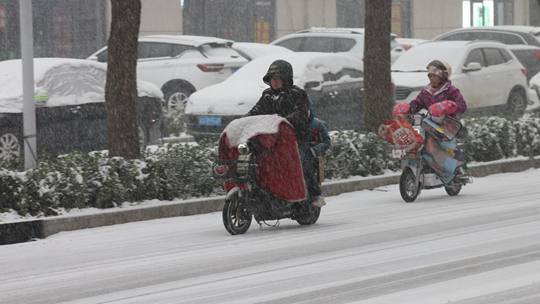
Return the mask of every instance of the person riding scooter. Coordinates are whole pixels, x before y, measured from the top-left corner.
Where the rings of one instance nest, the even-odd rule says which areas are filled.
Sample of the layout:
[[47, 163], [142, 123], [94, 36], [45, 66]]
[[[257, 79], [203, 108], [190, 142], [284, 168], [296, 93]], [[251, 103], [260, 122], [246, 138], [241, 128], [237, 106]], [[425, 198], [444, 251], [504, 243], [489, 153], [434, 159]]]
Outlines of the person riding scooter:
[[451, 67], [445, 62], [438, 60], [433, 60], [427, 65], [428, 77], [430, 83], [421, 91], [417, 97], [410, 102], [411, 113], [413, 114], [418, 112], [423, 109], [429, 110], [432, 105], [441, 102], [449, 100], [454, 102], [456, 105], [454, 113], [445, 113], [448, 115], [454, 117], [465, 112], [467, 108], [466, 103], [458, 88], [453, 85], [449, 79], [451, 75]]
[[[457, 119], [457, 116], [465, 112], [467, 108], [466, 102], [458, 88], [453, 85], [449, 79], [451, 75], [451, 66], [445, 62], [438, 60], [433, 60], [426, 66], [430, 83], [420, 92], [418, 96], [409, 103], [410, 107], [410, 113], [414, 114], [423, 109], [428, 110], [434, 120], [441, 119], [445, 116], [449, 116]], [[462, 152], [456, 149], [455, 158], [464, 161], [464, 156]], [[458, 175], [467, 179], [464, 169], [460, 166]]]
[[[256, 105], [247, 113], [247, 116], [276, 114], [287, 119], [295, 128], [298, 145], [300, 152], [304, 170], [304, 174], [306, 181], [314, 180], [313, 176], [314, 172], [310, 170], [308, 153], [310, 153], [309, 146], [309, 102], [307, 94], [304, 90], [293, 84], [293, 70], [291, 64], [284, 60], [276, 60], [270, 66], [262, 80], [271, 87], [265, 90]], [[310, 192], [314, 205], [323, 204], [317, 201], [322, 199], [319, 194]]]

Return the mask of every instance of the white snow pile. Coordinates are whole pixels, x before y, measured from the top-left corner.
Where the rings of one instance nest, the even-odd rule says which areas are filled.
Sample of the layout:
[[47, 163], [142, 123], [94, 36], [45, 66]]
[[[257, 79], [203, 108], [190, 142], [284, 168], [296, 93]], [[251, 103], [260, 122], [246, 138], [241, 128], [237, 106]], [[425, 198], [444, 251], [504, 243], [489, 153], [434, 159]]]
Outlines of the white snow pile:
[[[37, 106], [58, 106], [73, 105], [104, 101], [106, 77], [106, 64], [88, 60], [61, 58], [34, 58], [34, 95]], [[22, 113], [23, 100], [22, 60], [18, 59], [0, 62], [0, 113]], [[148, 96], [162, 99], [163, 95], [158, 87], [150, 83], [138, 81], [139, 96]]]
[[273, 45], [261, 43], [245, 42], [236, 42], [232, 44], [232, 48], [248, 59], [252, 60], [260, 57], [285, 53], [292, 53], [292, 51], [286, 48], [277, 45]]
[[231, 147], [235, 147], [242, 143], [246, 143], [251, 138], [257, 135], [264, 134], [277, 134], [280, 123], [284, 122], [289, 123], [286, 119], [277, 115], [259, 115], [257, 116], [252, 116], [240, 118], [233, 121], [226, 127], [222, 134], [227, 135], [229, 146]]

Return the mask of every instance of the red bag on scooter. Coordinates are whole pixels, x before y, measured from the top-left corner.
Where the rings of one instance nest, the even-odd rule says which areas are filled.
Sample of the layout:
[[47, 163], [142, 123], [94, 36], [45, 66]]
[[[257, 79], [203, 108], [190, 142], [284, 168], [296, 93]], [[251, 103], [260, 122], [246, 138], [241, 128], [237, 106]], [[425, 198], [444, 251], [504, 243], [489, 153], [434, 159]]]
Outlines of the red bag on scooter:
[[[260, 115], [241, 118], [233, 121], [223, 131], [219, 140], [219, 155], [220, 161], [234, 161], [239, 157], [238, 145], [252, 140], [256, 140], [258, 147], [263, 150], [262, 156], [257, 163], [257, 185], [277, 197], [290, 202], [304, 201], [306, 197], [306, 191], [301, 161], [294, 128], [286, 119], [276, 115]], [[227, 192], [236, 185], [227, 182], [224, 187]]]
[[423, 137], [419, 133], [415, 131], [413, 127], [406, 117], [410, 112], [410, 106], [406, 103], [402, 103], [394, 106], [392, 113], [394, 117], [394, 120], [384, 121], [384, 122], [379, 129], [379, 135], [385, 139], [390, 144], [395, 146], [396, 148], [404, 150], [408, 152], [416, 152], [417, 149], [420, 148], [424, 141]]

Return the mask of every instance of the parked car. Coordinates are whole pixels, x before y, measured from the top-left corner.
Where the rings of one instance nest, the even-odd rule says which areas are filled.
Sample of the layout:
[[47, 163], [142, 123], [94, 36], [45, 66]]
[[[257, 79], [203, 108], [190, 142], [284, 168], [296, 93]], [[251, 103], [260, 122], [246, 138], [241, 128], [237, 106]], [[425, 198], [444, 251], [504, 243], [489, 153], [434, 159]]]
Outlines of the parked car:
[[530, 79], [528, 92], [529, 102], [527, 108], [528, 111], [536, 110], [540, 109], [540, 73], [538, 73]]
[[468, 112], [485, 111], [496, 109], [509, 111], [515, 115], [522, 115], [527, 105], [526, 80], [526, 70], [504, 44], [498, 42], [480, 41], [438, 41], [420, 44], [406, 52], [392, 65], [392, 77], [396, 87], [396, 102], [408, 102], [417, 96], [420, 91], [429, 83], [426, 73], [426, 67], [429, 62], [436, 59], [445, 61], [450, 64], [452, 71], [451, 80], [456, 87], [460, 89], [468, 105]]
[[[163, 94], [168, 108], [176, 108], [182, 110], [188, 97], [195, 91], [224, 80], [248, 61], [231, 47], [233, 41], [210, 37], [179, 35], [153, 35], [139, 38], [137, 71], [138, 79], [150, 82], [159, 87]], [[88, 59], [107, 63], [108, 54], [106, 46], [88, 57]]]
[[[107, 149], [107, 117], [104, 100], [104, 92], [106, 76], [106, 68], [103, 64], [87, 60], [58, 58], [35, 58], [34, 64], [37, 142], [38, 155], [52, 156], [66, 153], [76, 150], [84, 152]], [[23, 139], [23, 119], [22, 115], [23, 101], [21, 59], [0, 61], [0, 164], [18, 160], [22, 157]], [[160, 138], [163, 96], [159, 88], [150, 83], [138, 81], [138, 91], [137, 110], [139, 122], [139, 133], [144, 144], [157, 142]]]
[[191, 95], [186, 106], [187, 132], [198, 138], [206, 136], [217, 136], [230, 121], [246, 114], [256, 103], [265, 89], [269, 87], [262, 79], [271, 63], [278, 58], [290, 62], [293, 68], [294, 84], [306, 90], [318, 117], [328, 122], [331, 129], [359, 129], [363, 127], [363, 66], [361, 61], [348, 55], [306, 52], [275, 55], [258, 58], [247, 64], [223, 82], [198, 91]]
[[231, 47], [234, 49], [241, 55], [248, 60], [252, 60], [261, 57], [269, 55], [285, 53], [291, 53], [292, 51], [286, 48], [276, 45], [267, 44], [263, 43], [245, 42], [234, 42]]
[[[296, 52], [313, 52], [336, 53], [344, 53], [349, 54], [362, 60], [364, 52], [364, 28], [311, 28], [286, 35], [270, 43], [284, 47]], [[403, 52], [396, 40], [396, 35], [391, 33], [391, 61], [394, 62]]]
[[527, 81], [529, 82], [531, 78], [540, 72], [540, 47], [529, 45], [510, 45], [509, 48], [516, 57], [520, 62], [527, 70]]
[[492, 26], [488, 27], [473, 27], [456, 29], [442, 34], [434, 38], [433, 41], [464, 41], [483, 40], [498, 41], [502, 43], [510, 45], [513, 44], [520, 44], [540, 46], [540, 27], [520, 26]]

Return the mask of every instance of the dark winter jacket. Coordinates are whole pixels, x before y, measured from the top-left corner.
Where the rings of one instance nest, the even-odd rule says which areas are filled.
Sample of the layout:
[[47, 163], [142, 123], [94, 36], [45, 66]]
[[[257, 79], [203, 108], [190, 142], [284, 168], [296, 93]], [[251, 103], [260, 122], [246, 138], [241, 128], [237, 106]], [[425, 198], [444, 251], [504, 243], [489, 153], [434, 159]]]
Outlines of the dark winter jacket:
[[329, 130], [326, 122], [315, 117], [312, 118], [309, 125], [310, 133], [310, 148], [314, 156], [323, 156], [330, 147], [331, 141], [329, 134]]
[[455, 102], [457, 106], [457, 109], [453, 116], [466, 112], [467, 107], [466, 103], [460, 91], [456, 87], [452, 85], [450, 81], [447, 81], [439, 90], [434, 93], [430, 92], [430, 87], [429, 85], [421, 91], [417, 97], [410, 102], [411, 109], [411, 113], [416, 113], [422, 109], [428, 109], [432, 104], [440, 102], [446, 100], [450, 100]]
[[262, 79], [269, 84], [271, 76], [278, 76], [283, 80], [284, 86], [278, 90], [270, 88], [264, 90], [259, 100], [256, 104], [247, 114], [248, 116], [259, 115], [276, 114], [285, 118], [294, 126], [299, 144], [304, 144], [308, 142], [309, 138], [308, 122], [309, 105], [308, 96], [304, 90], [292, 84], [293, 80], [292, 68], [288, 62], [281, 60], [276, 60], [270, 67], [267, 73]]

